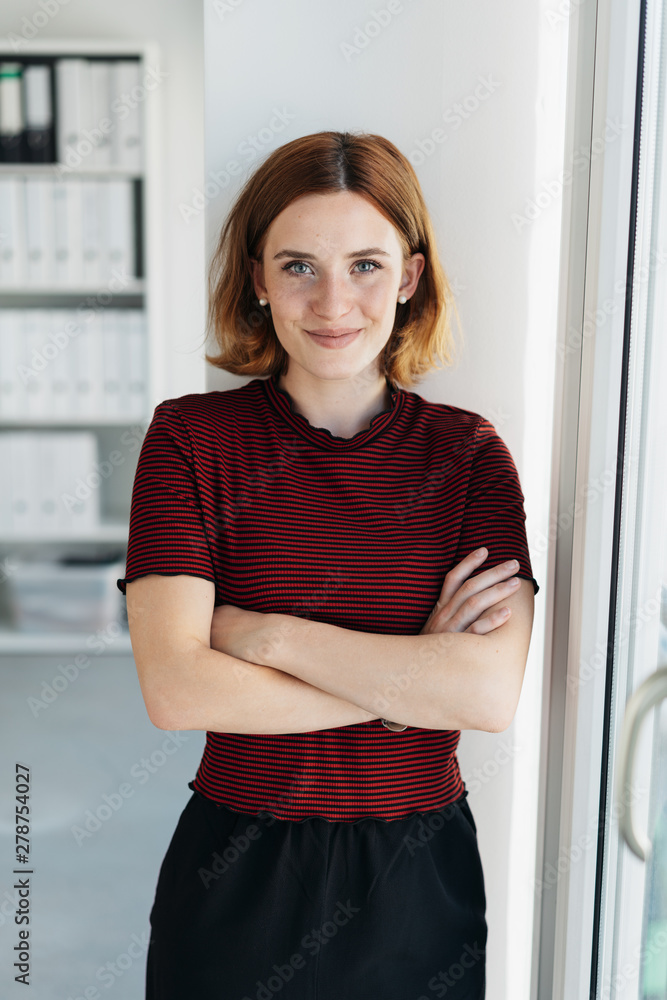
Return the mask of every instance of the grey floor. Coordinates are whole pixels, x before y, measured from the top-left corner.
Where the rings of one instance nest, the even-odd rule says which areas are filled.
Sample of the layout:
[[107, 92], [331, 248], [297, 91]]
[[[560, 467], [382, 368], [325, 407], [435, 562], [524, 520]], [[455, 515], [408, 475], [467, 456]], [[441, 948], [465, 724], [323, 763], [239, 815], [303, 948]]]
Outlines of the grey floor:
[[[1, 656], [0, 661], [0, 747], [0, 997], [30, 997], [34, 1000], [143, 1000], [148, 920], [159, 868], [181, 812], [191, 794], [186, 783], [194, 777], [204, 746], [205, 732], [182, 732], [182, 744], [168, 743], [169, 756], [160, 749], [169, 734], [153, 726], [146, 713], [132, 657], [98, 656], [43, 709], [29, 698], [40, 699], [69, 657]], [[16, 904], [14, 844], [14, 773], [17, 760], [29, 766], [32, 774], [31, 811], [32, 894], [30, 901], [31, 991], [14, 981], [13, 965], [19, 929], [13, 921]], [[73, 828], [85, 829], [87, 819], [92, 835], [76, 838]], [[126, 797], [119, 796], [119, 786], [127, 784], [134, 793]], [[104, 818], [97, 829], [87, 810]], [[140, 762], [153, 756], [150, 774]], [[104, 794], [118, 807], [105, 806]]]

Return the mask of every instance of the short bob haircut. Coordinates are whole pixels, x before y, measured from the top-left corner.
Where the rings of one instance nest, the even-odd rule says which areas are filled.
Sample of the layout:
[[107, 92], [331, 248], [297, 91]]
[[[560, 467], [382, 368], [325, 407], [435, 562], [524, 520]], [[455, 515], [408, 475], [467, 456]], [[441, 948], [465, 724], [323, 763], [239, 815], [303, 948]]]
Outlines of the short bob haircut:
[[433, 228], [415, 171], [405, 156], [387, 139], [377, 134], [324, 131], [294, 139], [270, 153], [242, 187], [222, 228], [209, 270], [207, 333], [211, 330], [220, 353], [204, 355], [209, 364], [240, 376], [279, 376], [287, 372], [289, 357], [276, 335], [269, 309], [259, 307], [252, 280], [251, 259], [261, 260], [268, 228], [281, 211], [302, 195], [350, 190], [364, 196], [394, 225], [407, 260], [415, 251], [424, 254], [425, 264], [415, 292], [406, 304], [397, 304], [395, 324], [380, 358], [380, 371], [392, 385], [414, 386], [429, 370], [454, 364], [455, 348], [450, 318], [451, 309], [457, 314], [452, 292], [439, 259]]

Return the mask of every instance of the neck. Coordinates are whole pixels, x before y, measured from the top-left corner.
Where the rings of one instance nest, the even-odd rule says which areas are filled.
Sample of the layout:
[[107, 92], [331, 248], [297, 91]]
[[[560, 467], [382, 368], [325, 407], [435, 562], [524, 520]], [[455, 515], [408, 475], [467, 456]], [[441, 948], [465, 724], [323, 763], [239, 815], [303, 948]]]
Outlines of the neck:
[[372, 419], [377, 415], [390, 409], [392, 404], [391, 391], [385, 376], [378, 373], [363, 372], [348, 379], [322, 379], [305, 372], [299, 374], [291, 370], [277, 379], [278, 386], [289, 394], [294, 411], [302, 415], [314, 427], [325, 428], [336, 437], [349, 438], [370, 427]]

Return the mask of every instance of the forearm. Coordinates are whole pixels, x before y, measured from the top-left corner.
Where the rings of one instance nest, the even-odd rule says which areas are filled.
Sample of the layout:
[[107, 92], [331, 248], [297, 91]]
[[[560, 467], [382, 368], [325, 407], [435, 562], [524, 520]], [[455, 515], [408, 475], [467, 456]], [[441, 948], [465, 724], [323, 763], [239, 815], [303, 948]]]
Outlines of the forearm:
[[497, 719], [503, 716], [508, 694], [497, 681], [502, 672], [498, 667], [496, 644], [491, 636], [451, 632], [421, 635], [385, 635], [354, 631], [323, 623], [286, 615], [275, 615], [269, 638], [258, 652], [258, 659], [373, 713], [373, 717], [383, 717], [410, 726], [429, 729], [476, 729], [495, 731]]
[[169, 705], [165, 706], [161, 718], [166, 724], [159, 728], [221, 732], [273, 734], [316, 731], [357, 724], [373, 720], [377, 716], [363, 708], [322, 690], [308, 682], [273, 667], [247, 662], [217, 650], [198, 644], [189, 657], [187, 670], [179, 667]]

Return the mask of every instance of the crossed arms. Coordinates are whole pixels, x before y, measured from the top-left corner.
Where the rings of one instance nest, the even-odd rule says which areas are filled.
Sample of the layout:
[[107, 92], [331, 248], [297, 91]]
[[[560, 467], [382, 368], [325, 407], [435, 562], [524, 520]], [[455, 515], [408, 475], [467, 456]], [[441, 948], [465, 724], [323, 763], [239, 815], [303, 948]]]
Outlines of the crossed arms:
[[[520, 695], [533, 621], [533, 584], [523, 578], [512, 592], [508, 585], [509, 569], [497, 566], [468, 580], [473, 553], [448, 574], [440, 600], [429, 618], [429, 631], [407, 636], [369, 634], [283, 614], [262, 614], [225, 605], [214, 608], [215, 584], [199, 577], [150, 574], [127, 583], [127, 604], [132, 646], [142, 692], [151, 722], [161, 729], [246, 733], [307, 732], [355, 724], [383, 717], [417, 728], [502, 731], [512, 723]], [[504, 620], [498, 612], [508, 607], [512, 614]]]

